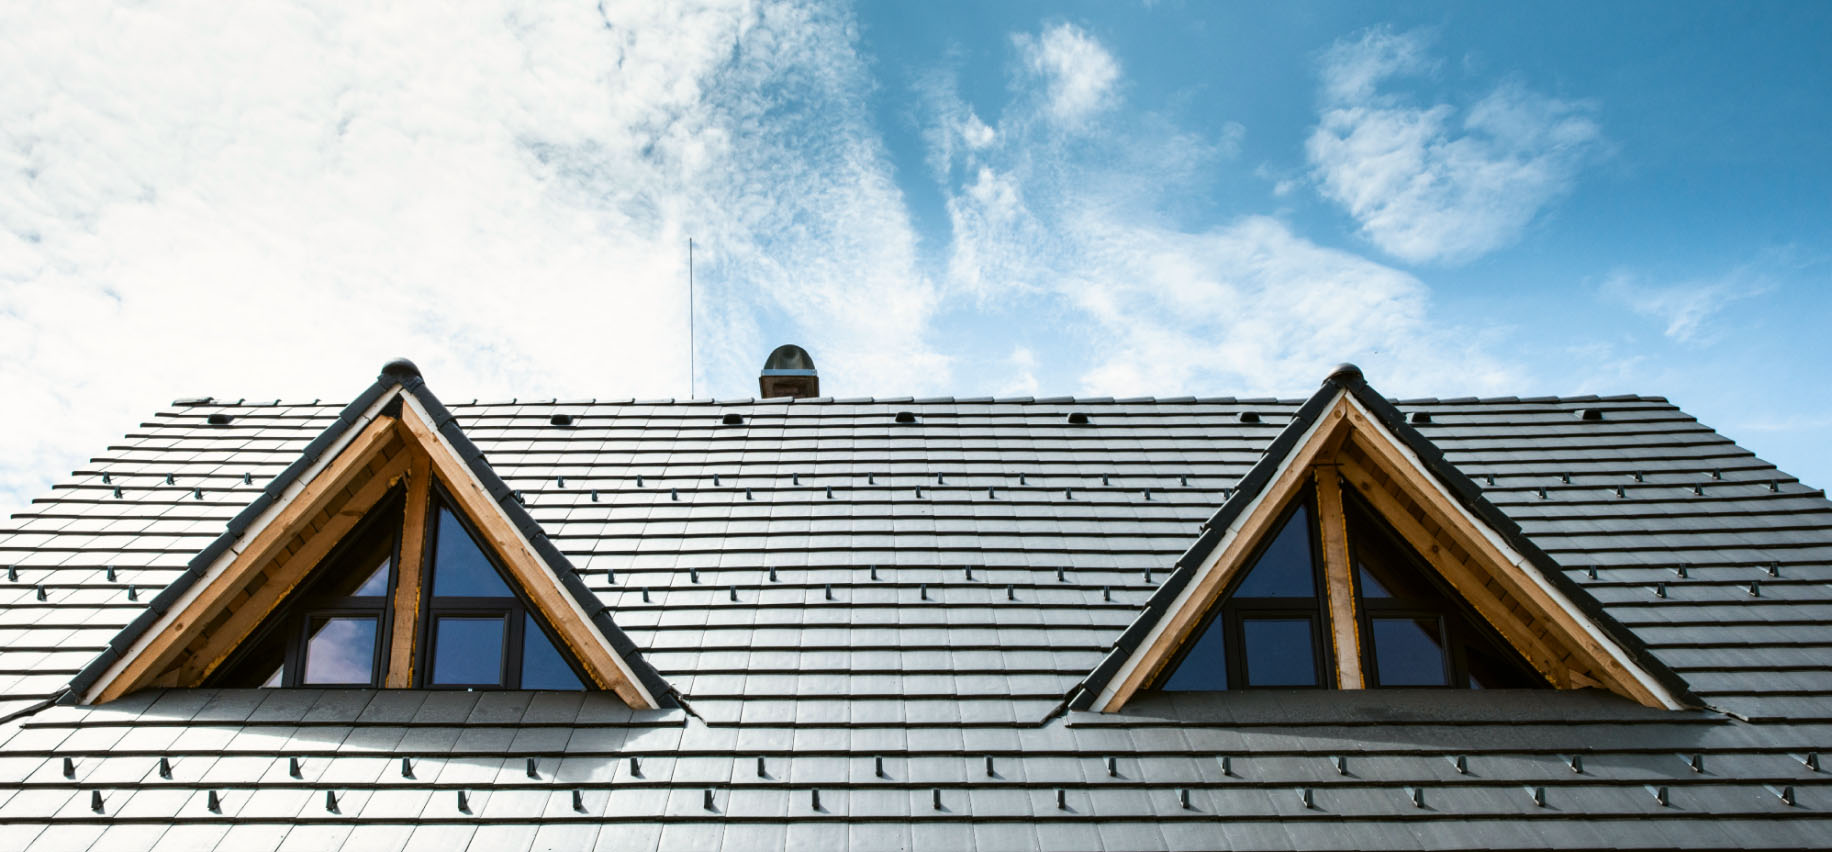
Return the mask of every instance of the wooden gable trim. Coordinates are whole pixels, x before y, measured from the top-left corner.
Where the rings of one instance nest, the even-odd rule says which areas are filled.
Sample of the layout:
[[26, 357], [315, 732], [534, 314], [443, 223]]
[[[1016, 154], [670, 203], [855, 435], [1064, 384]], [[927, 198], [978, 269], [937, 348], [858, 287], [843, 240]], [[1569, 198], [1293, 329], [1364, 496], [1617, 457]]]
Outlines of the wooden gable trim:
[[1346, 545], [1342, 537], [1339, 474], [1493, 626], [1557, 688], [1603, 687], [1646, 706], [1673, 709], [1684, 706], [1543, 577], [1498, 534], [1463, 507], [1414, 455], [1349, 393], [1341, 390], [1269, 482], [1224, 534], [1217, 548], [1093, 704], [1104, 712], [1116, 712], [1141, 689], [1155, 681], [1227, 589], [1281, 512], [1311, 479], [1317, 482], [1332, 643], [1336, 651], [1339, 689], [1361, 689], [1362, 681]]
[[352, 527], [406, 475], [410, 455], [396, 418], [379, 416], [370, 421], [318, 474], [310, 479], [207, 583], [151, 630], [146, 638], [89, 691], [94, 701], [106, 702], [147, 687], [194, 685], [214, 671]]
[[417, 444], [426, 451], [432, 472], [466, 516], [473, 521], [485, 544], [500, 558], [535, 609], [543, 615], [565, 647], [584, 668], [596, 686], [617, 693], [631, 708], [654, 709], [660, 706], [593, 623], [592, 618], [560, 584], [552, 569], [538, 558], [529, 540], [508, 520], [478, 478], [431, 425], [431, 417], [410, 397], [404, 397], [401, 422]]
[[1156, 679], [1198, 627], [1240, 570], [1254, 547], [1261, 541], [1311, 475], [1312, 464], [1328, 458], [1347, 435], [1347, 397], [1341, 394], [1317, 420], [1254, 501], [1224, 533], [1222, 541], [1194, 579], [1177, 598], [1095, 703], [1104, 712], [1118, 711], [1140, 688]]

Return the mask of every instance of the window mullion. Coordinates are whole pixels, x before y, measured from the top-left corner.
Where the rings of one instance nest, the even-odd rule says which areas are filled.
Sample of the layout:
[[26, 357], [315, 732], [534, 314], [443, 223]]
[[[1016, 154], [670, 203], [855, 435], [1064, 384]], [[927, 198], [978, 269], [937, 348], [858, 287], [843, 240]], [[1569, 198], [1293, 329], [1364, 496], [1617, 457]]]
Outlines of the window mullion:
[[391, 599], [393, 614], [385, 688], [409, 688], [415, 684], [414, 667], [417, 640], [420, 635], [422, 580], [429, 545], [428, 526], [430, 507], [430, 459], [422, 453], [416, 453], [410, 464], [395, 585]]
[[1329, 631], [1334, 651], [1337, 687], [1341, 689], [1363, 689], [1365, 683], [1362, 668], [1351, 563], [1349, 556], [1344, 508], [1338, 473], [1334, 465], [1318, 465], [1315, 469], [1317, 511], [1324, 565], [1325, 593], [1329, 622]]

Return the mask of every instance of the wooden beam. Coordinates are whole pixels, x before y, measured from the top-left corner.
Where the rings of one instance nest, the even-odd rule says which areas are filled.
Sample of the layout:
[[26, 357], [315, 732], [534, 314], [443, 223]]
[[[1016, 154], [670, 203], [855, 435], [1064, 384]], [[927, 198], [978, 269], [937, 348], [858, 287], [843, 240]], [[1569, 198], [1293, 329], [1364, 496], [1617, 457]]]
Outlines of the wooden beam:
[[[1571, 650], [1583, 658], [1590, 675], [1606, 683], [1611, 690], [1647, 706], [1665, 708], [1670, 704], [1646, 685], [1616, 654], [1593, 634], [1580, 615], [1573, 614], [1544, 587], [1521, 574], [1521, 570], [1451, 499], [1390, 441], [1374, 429], [1357, 423], [1356, 447], [1406, 489], [1459, 546], [1489, 568], [1490, 577], [1512, 593], [1520, 603], [1561, 628]], [[1351, 421], [1364, 419], [1360, 411], [1350, 411]]]
[[1334, 465], [1319, 464], [1313, 468], [1320, 535], [1324, 560], [1325, 585], [1337, 676], [1337, 686], [1341, 689], [1363, 689], [1364, 682], [1358, 638], [1359, 624], [1356, 612], [1352, 569], [1348, 548], [1345, 517], [1338, 472]]
[[1386, 523], [1416, 552], [1518, 652], [1556, 687], [1568, 688], [1570, 680], [1564, 653], [1543, 640], [1519, 621], [1507, 605], [1513, 596], [1505, 598], [1485, 582], [1487, 572], [1480, 576], [1469, 566], [1453, 558], [1435, 532], [1410, 513], [1409, 507], [1391, 494], [1383, 482], [1391, 478], [1378, 475], [1351, 452], [1338, 457], [1338, 468], [1351, 485]]
[[1212, 560], [1210, 569], [1199, 577], [1180, 608], [1165, 615], [1164, 626], [1102, 709], [1111, 713], [1124, 705], [1137, 691], [1156, 678], [1216, 602], [1248, 556], [1303, 485], [1311, 466], [1326, 449], [1339, 445], [1342, 430], [1347, 429], [1347, 398], [1339, 398], [1335, 405], [1321, 416], [1318, 427], [1304, 444], [1294, 450], [1281, 474], [1263, 490], [1261, 500], [1241, 523], [1237, 533]]
[[413, 685], [415, 640], [418, 634], [423, 567], [426, 553], [431, 476], [429, 456], [418, 448], [409, 451], [412, 457], [407, 478], [407, 490], [394, 591], [390, 648], [384, 684], [386, 688], [408, 688]]
[[201, 643], [191, 650], [193, 662], [182, 669], [177, 680], [180, 686], [199, 686], [230, 657], [243, 641], [259, 627], [310, 574], [353, 528], [357, 526], [407, 472], [407, 459], [404, 452], [377, 468], [374, 475], [356, 486], [352, 496], [324, 521], [298, 549], [272, 568], [267, 581], [244, 601], [240, 602], [215, 631], [201, 638]]
[[149, 684], [157, 678], [246, 585], [249, 573], [280, 557], [298, 531], [342, 496], [351, 479], [371, 463], [396, 436], [394, 418], [378, 417], [356, 435], [325, 468], [284, 504], [282, 511], [255, 536], [253, 540], [170, 621], [161, 628], [97, 693], [97, 702], [110, 701]]
[[431, 468], [463, 512], [473, 521], [488, 545], [499, 555], [517, 582], [597, 685], [613, 691], [632, 707], [652, 710], [654, 706], [628, 678], [605, 642], [545, 565], [523, 544], [523, 540], [491, 496], [485, 492], [464, 462], [451, 452], [433, 428], [421, 418], [412, 405], [403, 406], [403, 423], [430, 458]]

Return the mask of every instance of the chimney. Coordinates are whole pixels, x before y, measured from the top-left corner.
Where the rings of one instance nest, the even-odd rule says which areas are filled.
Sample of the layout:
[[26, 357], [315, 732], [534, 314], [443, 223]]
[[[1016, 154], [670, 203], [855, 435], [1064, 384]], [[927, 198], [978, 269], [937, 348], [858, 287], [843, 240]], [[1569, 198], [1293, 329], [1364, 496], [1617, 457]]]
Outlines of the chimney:
[[819, 380], [812, 359], [806, 351], [798, 346], [790, 344], [777, 347], [769, 356], [759, 376], [760, 393], [763, 398], [806, 398], [819, 396]]

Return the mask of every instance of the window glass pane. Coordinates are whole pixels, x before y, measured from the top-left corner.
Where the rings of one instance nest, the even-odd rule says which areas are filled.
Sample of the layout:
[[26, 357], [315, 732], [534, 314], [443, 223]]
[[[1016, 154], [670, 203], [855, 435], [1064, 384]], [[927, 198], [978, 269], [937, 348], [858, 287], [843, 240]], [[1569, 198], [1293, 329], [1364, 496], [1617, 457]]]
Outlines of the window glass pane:
[[435, 619], [433, 646], [434, 656], [431, 682], [440, 685], [501, 685], [505, 621], [503, 617], [442, 616]]
[[1315, 686], [1318, 682], [1312, 623], [1308, 618], [1286, 619], [1243, 619], [1242, 626], [1246, 675], [1246, 682], [1251, 686]]
[[391, 558], [385, 556], [379, 565], [367, 579], [363, 581], [357, 589], [352, 592], [352, 596], [361, 597], [386, 596], [388, 589], [388, 580]]
[[1432, 607], [1451, 607], [1450, 601], [1423, 572], [1429, 570], [1408, 546], [1397, 542], [1374, 520], [1358, 509], [1347, 511], [1349, 534], [1360, 594], [1365, 599], [1403, 599], [1409, 606], [1422, 604]]
[[1449, 684], [1440, 619], [1433, 617], [1418, 618], [1372, 618], [1372, 648], [1375, 655], [1379, 686], [1443, 686]]
[[1197, 639], [1178, 666], [1164, 682], [1162, 689], [1172, 691], [1218, 691], [1227, 689], [1227, 675], [1223, 623], [1225, 619], [1217, 615]]
[[1544, 681], [1537, 673], [1514, 661], [1497, 653], [1485, 643], [1469, 643], [1464, 646], [1464, 650], [1470, 689], [1485, 689], [1532, 688], [1544, 685]]
[[369, 685], [373, 683], [377, 628], [377, 618], [370, 616], [314, 616], [309, 618], [302, 683], [312, 685]]
[[1301, 503], [1270, 545], [1257, 561], [1234, 593], [1235, 597], [1305, 598], [1315, 596], [1315, 574], [1310, 543], [1311, 524], [1307, 505]]
[[284, 666], [280, 666], [275, 668], [269, 676], [261, 682], [260, 688], [277, 688], [283, 686]]
[[520, 688], [534, 690], [581, 690], [583, 686], [578, 677], [564, 659], [554, 645], [535, 622], [532, 616], [524, 615], [523, 651]]
[[439, 511], [433, 579], [433, 595], [438, 596], [510, 597], [512, 593], [487, 557], [450, 510], [442, 506]]

